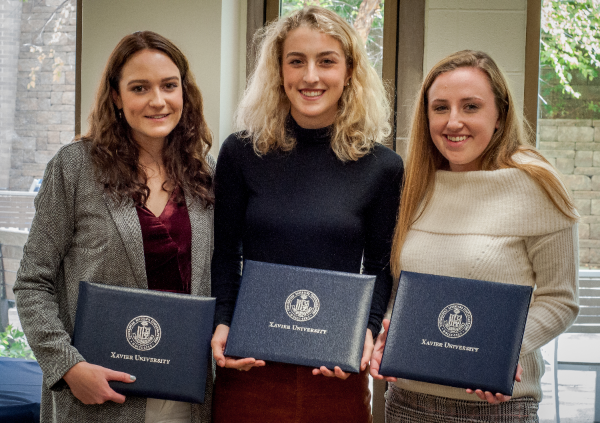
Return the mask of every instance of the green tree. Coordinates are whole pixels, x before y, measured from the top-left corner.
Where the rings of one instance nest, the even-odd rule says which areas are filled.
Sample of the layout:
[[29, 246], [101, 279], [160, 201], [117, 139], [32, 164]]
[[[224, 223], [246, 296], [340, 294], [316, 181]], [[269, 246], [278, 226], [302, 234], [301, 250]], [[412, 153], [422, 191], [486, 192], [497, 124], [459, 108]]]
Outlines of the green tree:
[[380, 0], [282, 0], [281, 13], [283, 15], [306, 6], [315, 5], [324, 7], [335, 12], [353, 25], [363, 40], [371, 63], [380, 74], [383, 55], [383, 25], [384, 1]]
[[[542, 30], [540, 60], [542, 68], [541, 90], [544, 107], [551, 117], [561, 117], [569, 98], [580, 99], [581, 93], [573, 87], [574, 76], [581, 77], [589, 82], [598, 77], [600, 66], [600, 0], [544, 0], [542, 9], [541, 32]], [[586, 108], [593, 112], [600, 112], [600, 103], [596, 101], [586, 101]], [[565, 95], [561, 97], [556, 95], [558, 91]], [[549, 102], [545, 97], [552, 97], [553, 101]], [[543, 72], [549, 69], [553, 72]]]
[[0, 357], [25, 358], [35, 360], [35, 357], [26, 340], [24, 333], [18, 329], [8, 325], [4, 332], [0, 332]]

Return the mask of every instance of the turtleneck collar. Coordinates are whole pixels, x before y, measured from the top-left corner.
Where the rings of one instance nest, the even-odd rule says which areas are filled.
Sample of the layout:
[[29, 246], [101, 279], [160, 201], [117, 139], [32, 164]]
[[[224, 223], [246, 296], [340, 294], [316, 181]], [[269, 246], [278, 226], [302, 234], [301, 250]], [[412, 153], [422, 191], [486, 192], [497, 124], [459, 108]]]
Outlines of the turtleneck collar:
[[298, 143], [302, 143], [321, 144], [330, 143], [331, 137], [332, 125], [326, 127], [314, 129], [308, 129], [300, 127], [290, 114], [287, 119], [286, 127], [291, 136], [295, 138]]

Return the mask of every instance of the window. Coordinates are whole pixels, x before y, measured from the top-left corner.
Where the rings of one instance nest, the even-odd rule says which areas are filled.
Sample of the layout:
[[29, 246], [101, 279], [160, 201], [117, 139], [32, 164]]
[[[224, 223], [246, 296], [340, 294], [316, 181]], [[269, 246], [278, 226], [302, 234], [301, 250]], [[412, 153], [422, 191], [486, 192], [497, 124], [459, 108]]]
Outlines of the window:
[[383, 47], [384, 1], [374, 0], [281, 0], [280, 9], [280, 14], [283, 15], [306, 6], [313, 5], [318, 5], [334, 11], [353, 25], [363, 40], [371, 63], [378, 73], [382, 77]]
[[600, 1], [594, 0], [578, 2], [555, 0], [544, 0], [542, 10], [540, 60], [538, 147], [547, 159], [564, 175], [567, 186], [571, 191], [581, 217], [579, 228], [580, 244], [580, 267], [587, 269], [600, 269], [600, 77]]
[[75, 68], [76, 0], [12, 0], [6, 2], [0, 12], [3, 25], [3, 41], [0, 48], [3, 59], [0, 65], [0, 72], [4, 83], [0, 88], [2, 100], [0, 122], [0, 333], [7, 323], [16, 323], [14, 310], [10, 310], [14, 305], [14, 295], [12, 290], [27, 234], [33, 215], [33, 202], [47, 163], [62, 145], [71, 142], [75, 134]]

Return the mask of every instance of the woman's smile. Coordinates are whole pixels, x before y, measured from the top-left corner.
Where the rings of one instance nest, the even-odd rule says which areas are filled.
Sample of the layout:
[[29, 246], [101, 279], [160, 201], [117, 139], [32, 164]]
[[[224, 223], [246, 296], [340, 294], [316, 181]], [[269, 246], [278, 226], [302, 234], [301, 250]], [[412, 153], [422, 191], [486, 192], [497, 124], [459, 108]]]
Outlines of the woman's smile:
[[427, 93], [428, 99], [428, 115], [430, 135], [433, 142], [442, 155], [448, 160], [451, 171], [469, 171], [480, 170], [482, 155], [488, 146], [499, 123], [498, 118], [499, 114], [495, 102], [495, 98], [488, 78], [484, 72], [479, 69], [470, 67], [463, 67], [439, 75], [434, 81]]
[[302, 128], [321, 128], [332, 124], [337, 113], [339, 100], [350, 77], [350, 72], [347, 66], [344, 52], [341, 43], [330, 35], [307, 27], [301, 26], [289, 32], [283, 45], [282, 68], [283, 87], [290, 102], [290, 114]]

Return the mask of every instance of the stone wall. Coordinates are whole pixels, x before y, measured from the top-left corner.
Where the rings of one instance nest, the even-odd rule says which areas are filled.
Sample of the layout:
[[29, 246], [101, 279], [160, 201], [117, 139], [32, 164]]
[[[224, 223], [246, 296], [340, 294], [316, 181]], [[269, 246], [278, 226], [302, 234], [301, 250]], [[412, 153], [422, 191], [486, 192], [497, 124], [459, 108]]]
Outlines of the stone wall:
[[9, 302], [6, 300], [14, 300], [14, 296], [13, 287], [16, 280], [16, 274], [20, 264], [23, 254], [23, 247], [27, 239], [27, 233], [18, 232], [4, 229], [0, 229], [0, 332], [4, 330], [5, 326], [10, 323], [14, 323], [18, 322], [18, 317], [13, 314], [17, 311], [13, 308], [9, 309]]
[[27, 239], [28, 234], [26, 233], [8, 230], [4, 229], [0, 229], [0, 245], [3, 275], [5, 287], [6, 298], [10, 300], [14, 300], [13, 286], [16, 280], [16, 274], [23, 256], [23, 248]]
[[538, 147], [542, 153], [564, 176], [565, 183], [572, 193], [575, 204], [581, 216], [579, 228], [580, 248], [580, 264], [582, 268], [600, 269], [600, 120], [582, 119], [575, 120], [563, 119], [540, 119], [538, 123]]
[[11, 158], [11, 149], [13, 141], [16, 135], [14, 126], [18, 63], [21, 28], [21, 20], [22, 0], [0, 0], [0, 28], [1, 32], [0, 53], [0, 166], [0, 189], [7, 189], [9, 185], [9, 179]]
[[[46, 164], [62, 144], [70, 142], [74, 136], [75, 108], [75, 49], [76, 25], [75, 0], [69, 2], [63, 5], [63, 0], [37, 0], [23, 3], [21, 14], [21, 36], [19, 50], [15, 128], [16, 135], [12, 144], [9, 190], [27, 190], [33, 179], [42, 177]], [[64, 63], [58, 80], [53, 80], [57, 57]], [[32, 68], [38, 68], [35, 72], [35, 87], [30, 86]], [[55, 33], [55, 26], [58, 19], [63, 19], [61, 26]], [[64, 15], [65, 8], [69, 8], [68, 18]], [[56, 32], [63, 33], [58, 38]], [[45, 55], [42, 61], [38, 58]]]
[[555, 73], [554, 69], [541, 67], [540, 72], [540, 80], [545, 82], [540, 84], [540, 96], [543, 100], [540, 104], [540, 117], [550, 119], [600, 119], [600, 110], [593, 111], [590, 107], [590, 103], [594, 103], [596, 107], [600, 106], [600, 78], [588, 79], [575, 70], [571, 70], [572, 79], [570, 82], [571, 87], [577, 92], [581, 94], [580, 98], [575, 98], [571, 94], [564, 92]]

